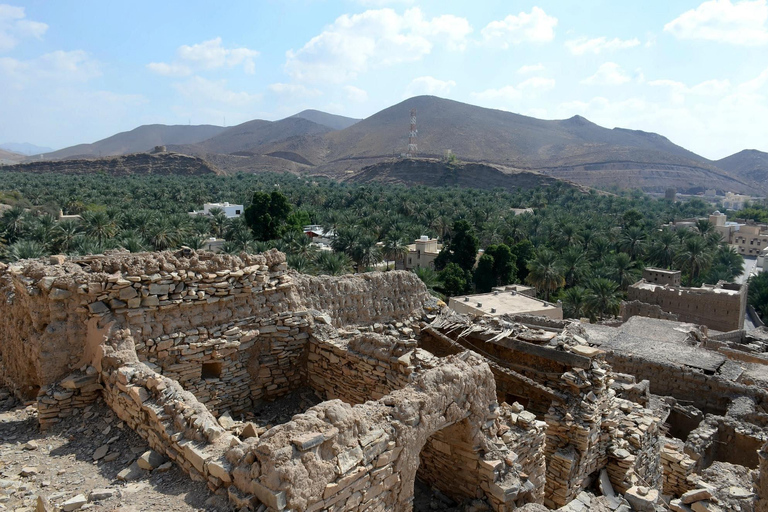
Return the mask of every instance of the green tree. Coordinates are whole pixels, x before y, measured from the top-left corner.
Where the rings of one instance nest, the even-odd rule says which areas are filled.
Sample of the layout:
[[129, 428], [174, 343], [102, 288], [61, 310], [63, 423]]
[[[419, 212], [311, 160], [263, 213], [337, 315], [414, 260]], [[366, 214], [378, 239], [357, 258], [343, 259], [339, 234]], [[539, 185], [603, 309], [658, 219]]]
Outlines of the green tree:
[[587, 315], [587, 299], [588, 293], [586, 289], [580, 286], [576, 286], [565, 290], [561, 295], [561, 299], [563, 303], [563, 313], [566, 318], [581, 318]]
[[593, 317], [603, 320], [606, 315], [614, 316], [619, 313], [621, 300], [618, 285], [612, 280], [604, 278], [594, 278], [588, 283], [586, 301], [586, 311]]
[[768, 271], [763, 271], [749, 279], [748, 298], [748, 303], [753, 307], [764, 322], [768, 321]]
[[435, 268], [440, 269], [445, 268], [450, 263], [455, 263], [462, 269], [466, 271], [471, 271], [475, 264], [479, 247], [479, 241], [472, 227], [468, 221], [464, 220], [459, 220], [454, 223], [453, 230], [453, 235], [449, 243], [446, 244], [438, 255], [435, 261]]
[[262, 192], [255, 192], [250, 205], [245, 210], [244, 214], [245, 222], [252, 231], [255, 239], [259, 241], [265, 241], [279, 238], [286, 229], [286, 223], [291, 212], [292, 207], [287, 198], [282, 192], [275, 190], [270, 193]]
[[441, 285], [440, 278], [437, 272], [432, 269], [428, 267], [420, 267], [413, 270], [417, 276], [425, 285], [428, 291], [433, 295], [440, 296], [440, 294], [435, 290]]
[[535, 257], [535, 250], [531, 240], [526, 239], [517, 243], [510, 248], [515, 257], [517, 269], [517, 281], [521, 282], [525, 282], [529, 272], [528, 267], [528, 263]]
[[707, 270], [711, 263], [712, 259], [705, 242], [701, 237], [694, 236], [688, 238], [683, 241], [681, 249], [676, 258], [676, 262], [680, 265], [681, 269], [687, 272], [688, 278], [688, 286], [692, 285], [702, 272]]
[[526, 279], [528, 283], [536, 287], [537, 291], [544, 293], [544, 298], [548, 301], [552, 292], [565, 285], [565, 279], [556, 254], [549, 249], [543, 248], [537, 252], [536, 257], [528, 263], [528, 267], [529, 273]]
[[517, 273], [516, 258], [509, 247], [505, 244], [499, 244], [497, 245], [491, 245], [486, 248], [484, 254], [493, 257], [493, 266], [494, 286], [503, 286], [514, 282]]
[[451, 262], [446, 265], [444, 269], [440, 271], [439, 275], [442, 283], [442, 289], [447, 296], [452, 296], [461, 295], [469, 292], [471, 288], [471, 273], [465, 270], [456, 263]]
[[492, 287], [496, 285], [496, 276], [494, 272], [495, 258], [489, 254], [483, 254], [479, 259], [474, 276], [474, 280], [477, 292], [482, 293], [487, 293], [491, 291]]

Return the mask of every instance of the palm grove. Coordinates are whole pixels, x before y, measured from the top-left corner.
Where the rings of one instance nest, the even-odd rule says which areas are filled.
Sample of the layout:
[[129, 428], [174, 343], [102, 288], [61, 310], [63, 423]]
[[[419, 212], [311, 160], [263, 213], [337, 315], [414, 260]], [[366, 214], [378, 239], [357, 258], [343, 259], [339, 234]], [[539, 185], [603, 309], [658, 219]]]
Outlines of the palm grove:
[[[300, 272], [333, 275], [393, 267], [382, 262], [401, 262], [408, 253], [407, 244], [421, 236], [439, 237], [445, 247], [435, 262], [436, 270], [420, 269], [416, 272], [431, 290], [443, 296], [490, 290], [494, 286], [516, 282], [534, 285], [545, 300], [562, 300], [566, 316], [600, 319], [616, 314], [627, 287], [638, 279], [644, 266], [681, 269], [687, 286], [732, 279], [743, 272], [743, 259], [723, 242], [707, 221], [697, 222], [696, 228], [673, 231], [660, 226], [673, 220], [709, 214], [711, 206], [699, 200], [677, 203], [653, 199], [639, 192], [587, 193], [566, 185], [516, 191], [343, 184], [325, 179], [273, 174], [197, 177], [164, 176], [114, 177], [105, 174], [76, 176], [3, 172], [0, 203], [6, 205], [0, 218], [0, 258], [9, 261], [58, 253], [81, 255], [121, 248], [133, 251], [174, 249], [183, 246], [200, 249], [209, 237], [225, 238], [223, 249], [226, 253], [259, 252], [274, 247], [287, 253], [289, 265]], [[230, 201], [249, 205], [243, 217], [228, 219], [222, 211], [214, 211], [210, 217], [190, 216], [186, 213], [208, 202]], [[317, 250], [303, 233], [300, 226], [313, 223], [335, 231], [332, 251]], [[755, 282], [754, 305], [765, 314], [768, 294]], [[57, 221], [59, 208], [68, 214], [79, 214], [82, 219]], [[533, 207], [534, 214], [516, 215], [512, 208]]]

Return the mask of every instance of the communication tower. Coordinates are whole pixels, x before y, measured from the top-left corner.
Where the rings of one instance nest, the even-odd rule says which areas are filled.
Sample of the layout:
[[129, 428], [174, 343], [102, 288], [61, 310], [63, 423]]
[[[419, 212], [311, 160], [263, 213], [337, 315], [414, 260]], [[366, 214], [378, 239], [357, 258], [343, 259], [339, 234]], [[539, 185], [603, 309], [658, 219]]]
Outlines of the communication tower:
[[416, 121], [416, 109], [411, 109], [410, 114], [410, 128], [408, 142], [408, 149], [406, 155], [408, 157], [412, 157], [416, 155], [417, 149], [417, 145], [416, 140], [417, 136]]

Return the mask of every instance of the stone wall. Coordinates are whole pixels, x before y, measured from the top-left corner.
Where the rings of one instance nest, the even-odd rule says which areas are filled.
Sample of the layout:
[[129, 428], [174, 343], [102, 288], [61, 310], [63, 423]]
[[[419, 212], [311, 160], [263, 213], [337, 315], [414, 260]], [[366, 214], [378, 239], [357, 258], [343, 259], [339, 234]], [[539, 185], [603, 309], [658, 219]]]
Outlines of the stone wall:
[[738, 293], [726, 293], [727, 284], [717, 288], [692, 288], [668, 286], [654, 286], [643, 281], [629, 287], [627, 295], [629, 301], [637, 301], [651, 305], [657, 305], [664, 311], [677, 315], [680, 321], [706, 325], [711, 329], [725, 332], [743, 328], [747, 295], [747, 286], [741, 286]]
[[426, 288], [419, 278], [414, 273], [403, 271], [392, 271], [388, 272], [374, 272], [351, 276], [334, 277], [328, 276], [313, 276], [294, 274], [295, 291], [301, 304], [307, 309], [318, 310], [330, 315], [335, 326], [354, 325], [373, 325], [377, 323], [388, 323], [405, 322], [409, 317], [421, 318], [423, 305], [431, 298]]
[[633, 316], [638, 316], [675, 321], [679, 320], [678, 315], [665, 311], [659, 305], [646, 303], [636, 300], [629, 301], [622, 301], [619, 315], [622, 320], [626, 321]]

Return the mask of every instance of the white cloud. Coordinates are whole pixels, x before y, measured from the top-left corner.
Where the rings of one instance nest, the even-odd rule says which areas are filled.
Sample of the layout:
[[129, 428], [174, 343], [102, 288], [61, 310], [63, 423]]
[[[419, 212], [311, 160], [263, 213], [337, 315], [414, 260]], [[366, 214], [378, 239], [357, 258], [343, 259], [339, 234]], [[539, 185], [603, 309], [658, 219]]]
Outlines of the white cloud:
[[13, 6], [6, 4], [0, 4], [0, 52], [8, 51], [17, 46], [21, 39], [31, 37], [39, 39], [44, 35], [48, 28], [47, 24], [26, 19], [25, 8]]
[[447, 96], [456, 84], [456, 82], [452, 80], [443, 81], [430, 76], [422, 76], [414, 79], [407, 85], [404, 97], [411, 97], [419, 95], [428, 95]]
[[696, 8], [685, 12], [675, 19], [665, 25], [664, 30], [680, 39], [705, 40], [745, 46], [756, 46], [768, 43], [768, 28], [765, 23], [768, 19], [768, 7], [766, 0], [740, 1], [733, 3], [729, 0], [711, 0], [703, 3]]
[[355, 0], [359, 4], [368, 7], [382, 7], [393, 4], [413, 4], [415, 0]]
[[512, 85], [508, 85], [503, 87], [495, 89], [490, 89], [480, 92], [474, 92], [470, 94], [471, 98], [477, 103], [490, 108], [500, 108], [503, 106], [508, 106], [513, 105], [522, 97], [522, 93]]
[[340, 16], [320, 34], [314, 37], [298, 50], [289, 50], [286, 54], [287, 58], [285, 68], [288, 74], [297, 80], [342, 83], [356, 77], [371, 67], [388, 66], [404, 62], [418, 61], [431, 52], [435, 44], [440, 44], [451, 50], [462, 50], [466, 46], [467, 36], [473, 30], [466, 19], [450, 15], [426, 19], [419, 8], [413, 8], [400, 15], [391, 9], [369, 10], [359, 14]]
[[349, 100], [353, 102], [360, 103], [364, 102], [368, 100], [368, 93], [364, 90], [354, 86], [348, 85], [343, 88], [346, 93]]
[[624, 72], [618, 64], [611, 62], [606, 62], [600, 66], [595, 74], [581, 81], [581, 83], [589, 85], [620, 85], [630, 81], [631, 77]]
[[244, 91], [238, 92], [227, 89], [227, 81], [223, 79], [219, 80], [209, 80], [199, 76], [195, 76], [184, 82], [174, 84], [174, 86], [180, 94], [195, 103], [200, 104], [206, 104], [211, 102], [241, 107], [250, 105], [261, 100], [261, 94], [252, 94]]
[[574, 55], [582, 55], [586, 53], [591, 53], [598, 54], [605, 51], [613, 51], [635, 47], [640, 45], [640, 41], [636, 38], [625, 40], [617, 38], [609, 40], [605, 37], [602, 37], [590, 39], [583, 37], [574, 40], [570, 40], [565, 43], [566, 48]]
[[535, 72], [543, 71], [545, 68], [543, 64], [539, 63], [538, 64], [528, 65], [523, 65], [516, 71], [520, 74], [527, 74]]
[[697, 101], [704, 97], [713, 97], [722, 96], [728, 93], [732, 88], [729, 80], [719, 80], [715, 79], [705, 81], [693, 86], [688, 87], [685, 83], [663, 79], [648, 82], [648, 86], [664, 88], [668, 91], [670, 100], [676, 104], [681, 104], [685, 102], [689, 99]]
[[518, 88], [522, 91], [538, 93], [548, 91], [554, 88], [556, 83], [554, 79], [539, 77], [532, 77], [518, 84]]
[[156, 73], [167, 76], [188, 76], [196, 70], [212, 70], [222, 68], [233, 68], [241, 65], [246, 74], [255, 74], [255, 64], [254, 59], [259, 55], [258, 51], [245, 48], [236, 48], [226, 49], [222, 44], [222, 39], [218, 37], [198, 44], [180, 46], [177, 50], [177, 60], [170, 63], [158, 62], [148, 63], [147, 68]]
[[533, 7], [530, 13], [521, 12], [516, 16], [510, 15], [502, 20], [493, 21], [481, 30], [484, 42], [489, 45], [506, 49], [513, 45], [525, 42], [548, 42], [554, 39], [554, 29], [558, 22], [557, 18], [548, 15], [540, 7]]
[[318, 89], [310, 88], [300, 84], [278, 83], [269, 85], [269, 89], [276, 94], [293, 97], [308, 98], [317, 97], [323, 94]]
[[1, 81], [12, 87], [27, 87], [30, 83], [43, 80], [56, 83], [84, 82], [101, 75], [98, 62], [92, 59], [88, 53], [80, 50], [66, 52], [62, 51], [55, 51], [30, 60], [19, 60], [12, 58], [0, 58], [0, 75]]

